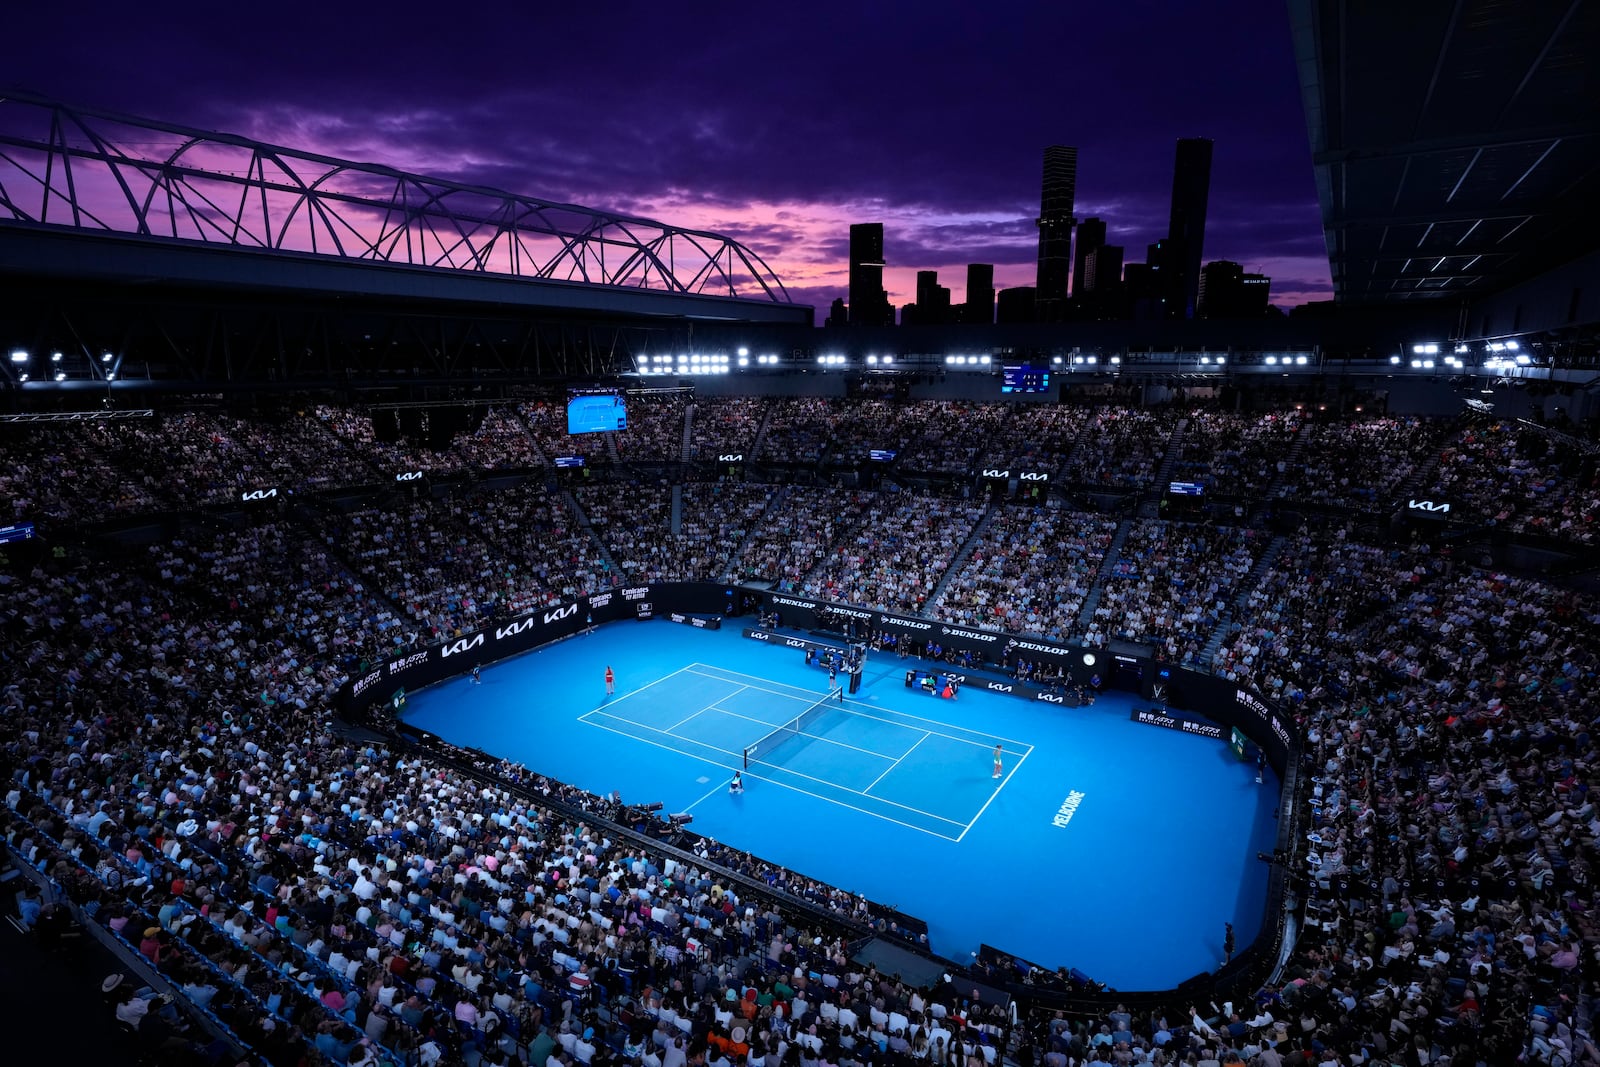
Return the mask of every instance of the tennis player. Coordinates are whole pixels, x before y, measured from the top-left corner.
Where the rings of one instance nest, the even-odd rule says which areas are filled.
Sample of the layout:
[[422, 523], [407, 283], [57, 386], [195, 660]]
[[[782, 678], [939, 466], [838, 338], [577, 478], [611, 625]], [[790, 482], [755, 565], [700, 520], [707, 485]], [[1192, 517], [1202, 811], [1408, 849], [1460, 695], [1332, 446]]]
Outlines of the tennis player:
[[744, 788], [742, 780], [742, 772], [737, 770], [729, 785], [729, 793], [735, 795], [739, 795], [744, 792]]
[[612, 668], [609, 664], [605, 670], [604, 677], [607, 695], [613, 695], [615, 691], [615, 676]]
[[1001, 743], [997, 743], [994, 748], [993, 759], [993, 778], [997, 779], [1001, 778], [1003, 770], [1002, 757], [1003, 751]]

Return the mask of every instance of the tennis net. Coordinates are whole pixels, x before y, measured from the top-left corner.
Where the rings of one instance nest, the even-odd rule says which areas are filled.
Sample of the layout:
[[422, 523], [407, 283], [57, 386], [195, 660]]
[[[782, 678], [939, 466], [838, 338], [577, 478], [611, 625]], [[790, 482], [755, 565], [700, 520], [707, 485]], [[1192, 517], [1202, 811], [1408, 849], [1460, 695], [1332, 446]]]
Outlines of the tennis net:
[[835, 703], [842, 706], [844, 695], [843, 686], [835, 686], [822, 698], [816, 701], [795, 717], [781, 724], [743, 750], [744, 767], [748, 769], [754, 762], [770, 762], [775, 752], [787, 740], [801, 735], [805, 729], [827, 711], [830, 704]]

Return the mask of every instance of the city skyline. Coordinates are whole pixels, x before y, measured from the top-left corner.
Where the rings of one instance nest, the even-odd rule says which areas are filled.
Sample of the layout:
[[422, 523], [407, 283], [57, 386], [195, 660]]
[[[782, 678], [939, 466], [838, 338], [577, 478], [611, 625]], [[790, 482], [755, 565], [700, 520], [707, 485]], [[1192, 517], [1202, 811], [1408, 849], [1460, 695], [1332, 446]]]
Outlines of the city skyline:
[[1039, 160], [1050, 144], [1078, 148], [1075, 215], [1106, 220], [1106, 244], [1141, 250], [1168, 229], [1174, 143], [1181, 137], [1207, 137], [1217, 143], [1204, 253], [1273, 277], [1273, 302], [1284, 308], [1332, 294], [1285, 12], [1276, 2], [1199, 10], [1131, 4], [1081, 8], [1056, 18], [1021, 3], [990, 6], [981, 25], [952, 12], [892, 3], [870, 9], [820, 4], [780, 42], [767, 41], [744, 8], [697, 4], [696, 16], [626, 3], [605, 14], [552, 9], [531, 26], [519, 7], [486, 8], [475, 23], [440, 22], [434, 10], [402, 2], [379, 19], [334, 10], [317, 13], [314, 32], [288, 20], [268, 21], [242, 35], [208, 8], [174, 8], [160, 21], [94, 2], [69, 11], [30, 4], [17, 14], [14, 39], [44, 44], [16, 50], [0, 80], [72, 103], [241, 134], [285, 145], [725, 232], [760, 254], [821, 323], [833, 298], [847, 295], [849, 224], [882, 221], [886, 230], [884, 288], [896, 308], [915, 300], [917, 271], [933, 270], [958, 287], [969, 263], [993, 263], [995, 290], [1034, 284], [1038, 260]]

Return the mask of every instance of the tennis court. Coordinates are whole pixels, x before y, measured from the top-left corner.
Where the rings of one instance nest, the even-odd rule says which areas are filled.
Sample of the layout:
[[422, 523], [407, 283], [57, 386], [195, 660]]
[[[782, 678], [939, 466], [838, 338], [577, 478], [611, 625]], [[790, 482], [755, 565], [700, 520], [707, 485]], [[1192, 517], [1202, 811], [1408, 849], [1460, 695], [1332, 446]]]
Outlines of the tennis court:
[[[986, 943], [1050, 966], [1067, 965], [1123, 989], [1168, 988], [1222, 960], [1223, 922], [1233, 922], [1241, 947], [1257, 936], [1269, 869], [1255, 855], [1273, 846], [1277, 784], [1256, 785], [1253, 765], [1242, 764], [1218, 741], [1130, 723], [1131, 695], [1110, 693], [1091, 708], [1061, 708], [966, 686], [953, 701], [905, 685], [905, 669], [926, 664], [872, 654], [859, 693], [818, 707], [829, 678], [797, 651], [745, 639], [734, 626], [716, 632], [658, 621], [617, 623], [485, 668], [481, 686], [459, 677], [411, 695], [407, 720], [449, 741], [504, 756], [597, 794], [693, 815], [692, 830], [928, 921], [933, 950], [959, 959]], [[754, 746], [743, 794], [731, 794], [727, 784]], [[1004, 748], [1002, 779], [991, 777], [995, 742]], [[605, 694], [605, 668], [616, 670], [616, 693]]]
[[1005, 780], [977, 774], [992, 764], [992, 748], [998, 740], [1010, 754], [1012, 774], [1033, 746], [976, 732], [959, 725], [894, 710], [839, 695], [826, 695], [716, 666], [694, 663], [580, 717], [579, 721], [681, 754], [733, 767], [745, 765], [745, 776], [948, 840], [960, 841], [1003, 787]]

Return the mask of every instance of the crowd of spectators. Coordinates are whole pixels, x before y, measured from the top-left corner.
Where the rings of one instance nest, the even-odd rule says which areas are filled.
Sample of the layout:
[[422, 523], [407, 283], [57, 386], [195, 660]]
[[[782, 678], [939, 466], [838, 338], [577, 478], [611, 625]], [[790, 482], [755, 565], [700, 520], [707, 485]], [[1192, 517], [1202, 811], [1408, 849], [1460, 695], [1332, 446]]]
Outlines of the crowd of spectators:
[[[674, 488], [665, 484], [642, 485], [625, 483], [581, 488], [574, 493], [624, 577], [632, 582], [661, 581], [720, 580], [736, 566], [736, 558], [748, 534], [764, 514], [773, 491], [770, 486], [729, 482], [695, 482]], [[679, 497], [677, 530], [673, 529], [673, 500], [675, 492]]]
[[805, 595], [886, 611], [922, 613], [926, 603], [984, 511], [983, 506], [933, 495], [883, 495], [869, 508], [864, 522], [852, 533], [845, 535], [806, 579], [802, 587]]
[[948, 400], [920, 402], [922, 431], [899, 457], [899, 466], [907, 470], [965, 474], [978, 468], [979, 457], [1009, 422], [1013, 413], [1010, 405]]
[[1521, 532], [1533, 532], [1585, 544], [1594, 544], [1596, 515], [1600, 497], [1593, 457], [1585, 458], [1574, 447], [1502, 421], [1472, 420], [1443, 445], [1423, 495], [1432, 500], [1449, 502], [1479, 520]]
[[759, 450], [757, 457], [761, 462], [812, 464], [819, 462], [833, 434], [830, 412], [837, 402], [822, 397], [792, 397], [774, 400], [766, 415], [766, 424], [758, 446]]
[[628, 396], [627, 401], [627, 430], [615, 435], [619, 456], [624, 462], [676, 462], [683, 458], [686, 413], [690, 403], [687, 393], [653, 393]]
[[1251, 415], [1203, 409], [1189, 410], [1171, 473], [1171, 480], [1203, 483], [1209, 493], [1254, 498], [1265, 491], [1287, 467], [1287, 458], [1302, 423], [1300, 413], [1294, 410]]
[[1013, 505], [998, 509], [977, 540], [967, 561], [951, 576], [930, 611], [935, 618], [960, 625], [1042, 637], [1059, 642], [1069, 641], [1077, 630], [1077, 617], [1118, 526], [1115, 520], [1048, 507]]
[[982, 446], [978, 462], [985, 467], [1012, 468], [1016, 470], [1056, 475], [1071, 453], [1090, 416], [1090, 409], [1084, 406], [1043, 403], [1025, 403], [1017, 406], [1009, 419], [992, 428], [992, 434]]
[[1133, 525], [1116, 561], [1107, 574], [1084, 643], [1103, 647], [1109, 638], [1153, 644], [1167, 660], [1188, 665], [1196, 663], [1236, 587], [1250, 572], [1267, 538], [1255, 531], [1202, 524], [1140, 520]]
[[781, 506], [771, 509], [753, 532], [737, 565], [742, 578], [776, 580], [781, 591], [796, 592], [801, 581], [823, 560], [840, 538], [855, 531], [866, 518], [868, 509], [878, 500], [877, 492], [829, 487], [787, 486], [777, 491], [783, 494]]
[[1087, 423], [1062, 471], [1063, 480], [1100, 487], [1126, 488], [1151, 484], [1165, 454], [1178, 414], [1170, 410], [1150, 410], [1119, 405], [1109, 405], [1097, 410]]
[[1311, 423], [1296, 461], [1288, 466], [1276, 488], [1276, 496], [1282, 500], [1306, 501], [1370, 512], [1391, 513], [1397, 506], [1399, 493], [1421, 473], [1432, 458], [1446, 428], [1444, 422], [1417, 418], [1358, 413], [1352, 420], [1319, 418]]
[[728, 454], [746, 455], [752, 458], [757, 438], [768, 403], [765, 398], [747, 397], [701, 397], [696, 399], [691, 426], [691, 461], [714, 462], [717, 456]]
[[[22, 915], [44, 930], [49, 909], [69, 900], [122, 938], [197, 1006], [272, 1063], [520, 1061], [675, 1067], [709, 1048], [706, 1058], [874, 1064], [890, 1052], [956, 1067], [998, 1060], [999, 1020], [949, 995], [918, 993], [849, 964], [840, 930], [744, 898], [728, 875], [735, 870], [849, 920], [868, 915], [859, 899], [711, 843], [694, 864], [671, 866], [605, 829], [613, 807], [519, 767], [480, 763], [475, 769], [343, 738], [329, 728], [330, 695], [359, 662], [608, 580], [587, 535], [536, 486], [356, 507], [268, 513], [226, 529], [193, 525], [153, 546], [111, 557], [87, 549], [0, 572], [0, 765], [7, 791], [0, 830], [54, 885]], [[1283, 700], [1306, 730], [1310, 837], [1291, 860], [1310, 919], [1282, 977], [1246, 1002], [1177, 1004], [1156, 1013], [1031, 1017], [1012, 1058], [1027, 1067], [1089, 1062], [1502, 1064], [1600, 1062], [1590, 1032], [1597, 939], [1592, 861], [1600, 823], [1590, 796], [1600, 607], [1576, 593], [1472, 566], [1424, 543], [1361, 544], [1351, 523], [1297, 530], [1244, 598], [1211, 669]], [[900, 612], [992, 611], [1039, 567], [1070, 598], [1111, 532], [1101, 519], [1045, 509], [999, 507], [939, 605], [924, 603], [984, 510], [949, 498], [789, 488], [778, 508], [754, 485], [684, 489], [681, 535], [672, 536], [669, 486], [586, 489], [605, 535], [648, 526], [635, 551], [672, 575], [728, 564], [728, 545], [749, 542], [740, 568], [771, 558], [812, 595]], [[163, 419], [173, 432], [67, 429], [4, 444], [9, 480], [33, 516], [70, 526], [112, 511], [209, 501], [238, 482], [206, 449], [301, 487], [316, 450], [345, 457], [316, 476], [368, 481], [384, 455], [321, 412], [274, 425], [199, 414]], [[1169, 659], [1191, 662], [1263, 548], [1256, 532], [1146, 520], [1135, 524], [1104, 585], [1089, 639], [1154, 639]], [[1580, 541], [1587, 522], [1581, 478], [1483, 424], [1446, 446], [1438, 479], [1487, 518]], [[1406, 479], [1431, 426], [1384, 419], [1341, 431], [1314, 424], [1304, 455], [1350, 476], [1331, 496], [1364, 507]], [[107, 980], [116, 1012], [176, 1051], [190, 1041], [177, 1014]], [[1340, 433], [1402, 443], [1383, 459], [1335, 452]], [[1025, 633], [1046, 611], [1023, 598], [996, 625]], [[148, 448], [137, 489], [118, 488], [109, 475]], [[1521, 470], [1498, 489], [1481, 472], [1492, 461]], [[528, 793], [593, 811], [577, 819], [530, 800]], [[1538, 481], [1536, 503], [1491, 511]], [[1091, 426], [1074, 455], [1106, 437]], [[1130, 470], [1111, 455], [1099, 473]]]
[[106, 434], [95, 424], [6, 426], [0, 433], [0, 524], [30, 521], [45, 529], [67, 526], [90, 517], [104, 518], [159, 509], [165, 490], [159, 469], [147, 468], [140, 472], [140, 462], [115, 454], [131, 447], [132, 435], [125, 432]]

